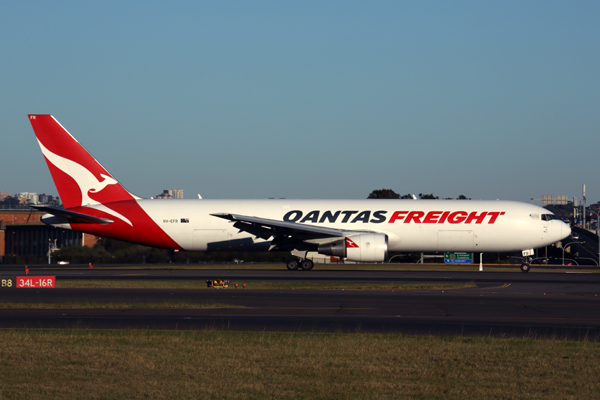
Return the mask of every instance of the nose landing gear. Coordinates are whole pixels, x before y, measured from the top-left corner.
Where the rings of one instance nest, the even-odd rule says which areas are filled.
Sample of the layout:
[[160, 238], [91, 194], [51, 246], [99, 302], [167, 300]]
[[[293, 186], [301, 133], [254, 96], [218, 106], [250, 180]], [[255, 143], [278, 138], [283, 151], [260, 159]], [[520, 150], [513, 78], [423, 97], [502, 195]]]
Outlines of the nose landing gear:
[[533, 259], [531, 258], [533, 257], [524, 257], [520, 268], [522, 272], [526, 273], [529, 272], [530, 268], [531, 268], [530, 265]]

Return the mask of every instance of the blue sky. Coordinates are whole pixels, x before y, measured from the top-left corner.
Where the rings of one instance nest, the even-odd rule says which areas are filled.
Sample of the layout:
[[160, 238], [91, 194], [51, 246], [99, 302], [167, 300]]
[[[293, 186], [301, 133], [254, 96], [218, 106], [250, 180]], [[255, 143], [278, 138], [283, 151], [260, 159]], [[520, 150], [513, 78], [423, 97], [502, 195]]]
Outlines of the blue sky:
[[582, 184], [586, 182], [588, 203], [600, 201], [600, 3], [593, 1], [453, 1], [301, 1], [101, 1], [5, 1], [0, 3], [0, 137], [0, 191], [57, 194], [25, 114], [52, 113], [124, 186], [139, 196], [148, 197], [170, 188], [184, 189], [188, 199], [199, 193], [205, 198], [365, 198], [373, 189], [390, 188], [399, 193], [432, 193], [445, 198], [463, 194], [473, 198], [528, 201], [546, 194], [581, 197]]

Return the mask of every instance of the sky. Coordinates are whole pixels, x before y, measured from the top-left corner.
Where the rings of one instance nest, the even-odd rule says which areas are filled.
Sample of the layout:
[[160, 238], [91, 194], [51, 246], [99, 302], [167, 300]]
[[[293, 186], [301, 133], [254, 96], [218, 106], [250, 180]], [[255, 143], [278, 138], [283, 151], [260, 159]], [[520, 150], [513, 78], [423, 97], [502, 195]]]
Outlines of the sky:
[[0, 6], [0, 191], [57, 194], [28, 120], [28, 113], [51, 114], [128, 190], [141, 197], [151, 197], [167, 189], [184, 189], [186, 198], [295, 198], [364, 199], [375, 189], [391, 189], [400, 194], [432, 193], [438, 196], [527, 201], [548, 194], [582, 198], [582, 185], [586, 183], [588, 204], [600, 201], [600, 2], [594, 1], [141, 1], [4, 1]]

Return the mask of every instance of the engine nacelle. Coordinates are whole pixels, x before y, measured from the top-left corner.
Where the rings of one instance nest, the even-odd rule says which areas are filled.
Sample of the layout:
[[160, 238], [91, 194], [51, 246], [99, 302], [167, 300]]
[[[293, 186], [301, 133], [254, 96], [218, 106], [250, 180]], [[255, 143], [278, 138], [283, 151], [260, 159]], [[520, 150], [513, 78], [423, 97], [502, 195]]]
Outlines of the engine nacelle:
[[318, 253], [345, 259], [352, 261], [363, 262], [382, 262], [387, 259], [388, 245], [388, 240], [387, 235], [381, 234], [359, 234], [329, 243], [318, 245]]

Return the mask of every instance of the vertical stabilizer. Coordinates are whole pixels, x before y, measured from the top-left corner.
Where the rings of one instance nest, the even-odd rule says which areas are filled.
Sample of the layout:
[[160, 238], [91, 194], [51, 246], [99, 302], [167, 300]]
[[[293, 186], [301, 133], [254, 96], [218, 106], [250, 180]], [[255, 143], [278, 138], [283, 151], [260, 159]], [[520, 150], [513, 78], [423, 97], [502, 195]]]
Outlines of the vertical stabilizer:
[[132, 200], [137, 198], [122, 187], [98, 161], [94, 159], [68, 131], [51, 115], [28, 115], [41, 149], [49, 168], [62, 202], [65, 208], [103, 204], [123, 200]]

